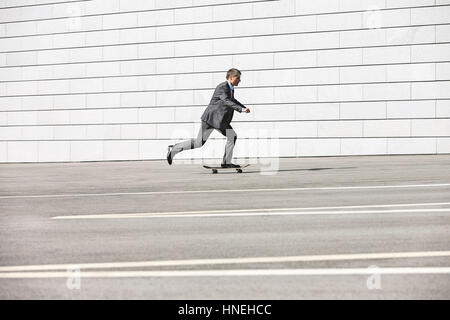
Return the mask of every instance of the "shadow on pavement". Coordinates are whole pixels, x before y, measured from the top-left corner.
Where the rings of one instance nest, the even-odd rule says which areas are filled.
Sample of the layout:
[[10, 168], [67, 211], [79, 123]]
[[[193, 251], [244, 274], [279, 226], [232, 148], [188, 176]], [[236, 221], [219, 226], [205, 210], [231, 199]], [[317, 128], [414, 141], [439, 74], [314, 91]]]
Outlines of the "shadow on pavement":
[[[356, 167], [339, 167], [337, 168], [317, 168], [297, 169], [288, 169], [268, 170], [255, 170], [251, 171], [243, 169], [243, 171], [241, 174], [259, 173], [262, 172], [289, 172], [310, 171], [314, 171], [333, 170], [354, 169], [358, 168]], [[237, 173], [233, 170], [225, 171], [220, 171], [220, 169], [219, 168], [219, 173], [223, 174], [227, 173], [228, 174], [233, 174]], [[205, 174], [212, 174], [209, 172]]]

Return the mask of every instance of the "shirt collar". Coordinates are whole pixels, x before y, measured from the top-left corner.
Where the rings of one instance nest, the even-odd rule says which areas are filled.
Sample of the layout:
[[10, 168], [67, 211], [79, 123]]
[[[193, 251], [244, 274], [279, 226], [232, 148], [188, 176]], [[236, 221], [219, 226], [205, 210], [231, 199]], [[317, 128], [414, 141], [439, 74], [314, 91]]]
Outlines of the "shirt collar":
[[231, 84], [229, 81], [227, 81], [228, 85], [232, 91], [233, 89], [234, 91], [234, 86], [232, 85]]

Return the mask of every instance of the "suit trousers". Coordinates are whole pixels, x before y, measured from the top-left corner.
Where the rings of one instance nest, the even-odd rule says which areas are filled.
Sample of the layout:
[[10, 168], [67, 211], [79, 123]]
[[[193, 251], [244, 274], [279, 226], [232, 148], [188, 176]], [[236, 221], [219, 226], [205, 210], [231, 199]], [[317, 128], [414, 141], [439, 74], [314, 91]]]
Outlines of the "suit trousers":
[[226, 128], [221, 129], [217, 129], [211, 126], [204, 121], [202, 121], [200, 130], [196, 139], [191, 139], [175, 144], [172, 150], [172, 158], [178, 153], [182, 151], [198, 148], [204, 145], [214, 129], [218, 130], [223, 135], [227, 138], [222, 164], [230, 164], [232, 159], [233, 151], [236, 141], [237, 135], [229, 123]]

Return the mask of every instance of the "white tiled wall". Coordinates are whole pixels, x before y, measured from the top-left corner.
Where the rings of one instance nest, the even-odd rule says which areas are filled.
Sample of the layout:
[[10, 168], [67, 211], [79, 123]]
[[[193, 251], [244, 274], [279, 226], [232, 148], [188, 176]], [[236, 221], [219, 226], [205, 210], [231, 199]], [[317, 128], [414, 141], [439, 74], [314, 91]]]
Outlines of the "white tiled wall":
[[[164, 159], [168, 145], [197, 135], [201, 115], [209, 101], [216, 85], [225, 80], [225, 71], [233, 66], [243, 71], [241, 85], [236, 90], [236, 97], [253, 111], [249, 114], [235, 114], [233, 125], [239, 137], [235, 151], [235, 157], [273, 157], [450, 153], [450, 1], [446, 0], [227, 0], [0, 0], [0, 162], [41, 162]], [[222, 158], [224, 138], [216, 131], [203, 148], [182, 153], [179, 158]]]

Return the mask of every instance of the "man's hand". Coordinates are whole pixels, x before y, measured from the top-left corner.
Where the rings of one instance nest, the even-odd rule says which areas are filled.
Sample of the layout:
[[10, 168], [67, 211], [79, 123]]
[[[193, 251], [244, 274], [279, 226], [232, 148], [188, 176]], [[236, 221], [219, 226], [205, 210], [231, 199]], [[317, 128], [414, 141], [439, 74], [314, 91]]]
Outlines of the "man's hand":
[[246, 113], [250, 113], [250, 109], [248, 108], [244, 108], [242, 112]]

